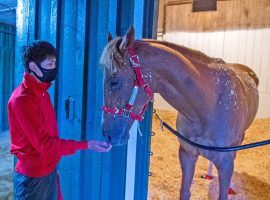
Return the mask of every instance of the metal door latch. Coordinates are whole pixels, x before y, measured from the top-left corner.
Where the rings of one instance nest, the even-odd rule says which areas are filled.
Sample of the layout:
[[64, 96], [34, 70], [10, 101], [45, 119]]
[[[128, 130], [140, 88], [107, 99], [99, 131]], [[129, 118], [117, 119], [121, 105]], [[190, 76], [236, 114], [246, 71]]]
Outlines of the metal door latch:
[[75, 117], [75, 100], [72, 96], [68, 96], [65, 100], [65, 107], [66, 119], [68, 119], [73, 120]]

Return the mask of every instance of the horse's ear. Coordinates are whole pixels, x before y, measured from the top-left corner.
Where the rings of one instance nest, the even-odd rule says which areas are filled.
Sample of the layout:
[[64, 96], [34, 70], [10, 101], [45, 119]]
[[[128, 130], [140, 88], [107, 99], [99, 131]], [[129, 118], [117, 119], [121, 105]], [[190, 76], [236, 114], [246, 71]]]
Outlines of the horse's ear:
[[113, 38], [110, 32], [108, 32], [107, 39], [109, 43]]
[[121, 49], [119, 50], [124, 50], [128, 47], [133, 46], [134, 41], [135, 33], [133, 25], [131, 25], [128, 30], [121, 43], [119, 47]]

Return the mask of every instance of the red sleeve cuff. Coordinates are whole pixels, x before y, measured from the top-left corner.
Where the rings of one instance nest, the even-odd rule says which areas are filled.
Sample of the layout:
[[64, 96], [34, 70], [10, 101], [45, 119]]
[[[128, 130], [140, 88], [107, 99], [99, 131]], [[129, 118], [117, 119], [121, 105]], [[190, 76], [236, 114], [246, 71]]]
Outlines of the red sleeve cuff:
[[75, 151], [79, 150], [83, 150], [88, 149], [88, 143], [86, 141], [82, 141], [80, 142], [76, 142], [74, 145], [74, 149]]

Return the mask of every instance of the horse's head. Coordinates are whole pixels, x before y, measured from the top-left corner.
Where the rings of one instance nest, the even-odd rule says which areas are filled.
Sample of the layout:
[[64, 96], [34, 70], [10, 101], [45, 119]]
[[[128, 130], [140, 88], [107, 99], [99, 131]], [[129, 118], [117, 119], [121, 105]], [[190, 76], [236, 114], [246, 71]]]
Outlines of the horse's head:
[[103, 107], [104, 115], [102, 130], [107, 141], [113, 145], [121, 145], [127, 143], [129, 137], [129, 131], [135, 119], [140, 121], [143, 114], [145, 105], [147, 105], [149, 101], [149, 95], [138, 81], [136, 82], [134, 69], [131, 63], [136, 65], [138, 60], [136, 56], [133, 56], [134, 60], [130, 62], [131, 53], [129, 48], [133, 49], [134, 41], [134, 28], [131, 26], [123, 38], [119, 37], [113, 40], [110, 34], [108, 34], [108, 43], [105, 47], [101, 56], [100, 61], [101, 66], [103, 66], [105, 70], [104, 85], [104, 100], [105, 106]]

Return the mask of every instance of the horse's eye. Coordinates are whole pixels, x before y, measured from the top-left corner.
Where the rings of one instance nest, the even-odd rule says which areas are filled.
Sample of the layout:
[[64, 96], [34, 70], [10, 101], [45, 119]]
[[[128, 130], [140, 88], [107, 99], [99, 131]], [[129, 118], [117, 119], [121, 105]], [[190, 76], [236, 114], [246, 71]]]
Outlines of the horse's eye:
[[112, 78], [110, 82], [110, 86], [112, 89], [116, 89], [120, 87], [120, 82], [119, 78], [113, 77], [115, 78]]

